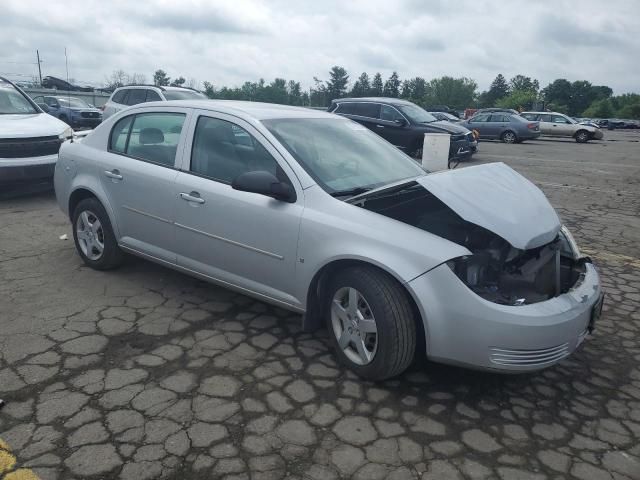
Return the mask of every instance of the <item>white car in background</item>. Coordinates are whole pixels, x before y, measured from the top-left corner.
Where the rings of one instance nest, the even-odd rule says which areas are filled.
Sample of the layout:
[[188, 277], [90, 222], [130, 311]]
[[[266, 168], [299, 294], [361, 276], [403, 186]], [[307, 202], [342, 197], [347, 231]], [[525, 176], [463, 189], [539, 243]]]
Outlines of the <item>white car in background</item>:
[[603, 138], [603, 132], [598, 128], [589, 124], [579, 123], [569, 116], [555, 112], [521, 112], [521, 116], [531, 121], [538, 121], [540, 125], [540, 131], [543, 136], [551, 136], [570, 137], [575, 139], [579, 143], [585, 143], [590, 140], [594, 139], [599, 140]]
[[106, 103], [103, 108], [103, 121], [112, 115], [130, 106], [156, 101], [183, 100], [198, 100], [208, 98], [202, 93], [193, 89], [181, 87], [144, 85], [132, 85], [118, 88], [114, 91]]
[[9, 80], [0, 77], [0, 185], [6, 185], [28, 180], [44, 180], [52, 178], [58, 157], [58, 152], [62, 143], [73, 136], [73, 130], [64, 122], [44, 112], [22, 90]]

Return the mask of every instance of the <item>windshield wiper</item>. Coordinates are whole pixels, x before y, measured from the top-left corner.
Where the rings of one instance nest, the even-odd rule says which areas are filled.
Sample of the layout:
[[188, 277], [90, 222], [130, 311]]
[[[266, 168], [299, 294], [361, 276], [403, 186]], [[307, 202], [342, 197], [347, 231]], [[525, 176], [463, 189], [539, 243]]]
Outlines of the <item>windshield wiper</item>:
[[368, 192], [369, 191], [373, 189], [369, 187], [355, 187], [357, 188], [342, 190], [335, 191], [329, 194], [334, 197], [353, 196]]

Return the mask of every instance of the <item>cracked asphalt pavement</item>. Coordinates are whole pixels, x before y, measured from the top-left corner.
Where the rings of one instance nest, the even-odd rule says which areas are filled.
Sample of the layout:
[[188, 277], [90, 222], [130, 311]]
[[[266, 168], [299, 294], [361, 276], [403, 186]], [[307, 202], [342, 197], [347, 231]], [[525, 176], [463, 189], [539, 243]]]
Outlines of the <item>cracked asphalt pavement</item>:
[[0, 412], [0, 477], [19, 468], [45, 479], [338, 479], [565, 479], [640, 479], [640, 133], [606, 131], [606, 141], [579, 145], [572, 141], [538, 140], [516, 145], [483, 142], [472, 164], [502, 160], [540, 185], [583, 248], [597, 262], [606, 291], [606, 303], [596, 331], [574, 355], [555, 366], [535, 374], [505, 376], [470, 371], [419, 360], [404, 376], [378, 384], [363, 381], [336, 364], [328, 346], [327, 333], [302, 333], [299, 316], [133, 257], [117, 271], [98, 272], [85, 267], [73, 248], [69, 222], [57, 208], [52, 191], [3, 192], [0, 202], [0, 396], [7, 404]]

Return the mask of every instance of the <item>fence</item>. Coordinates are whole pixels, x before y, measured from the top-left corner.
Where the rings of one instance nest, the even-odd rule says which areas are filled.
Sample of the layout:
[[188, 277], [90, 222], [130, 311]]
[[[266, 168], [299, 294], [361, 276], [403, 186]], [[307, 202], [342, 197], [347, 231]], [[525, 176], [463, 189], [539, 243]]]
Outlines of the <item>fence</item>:
[[24, 90], [32, 99], [38, 96], [56, 96], [65, 97], [70, 96], [79, 98], [97, 107], [99, 107], [105, 104], [110, 96], [108, 93], [96, 92], [66, 91], [54, 89], [36, 88], [25, 88]]

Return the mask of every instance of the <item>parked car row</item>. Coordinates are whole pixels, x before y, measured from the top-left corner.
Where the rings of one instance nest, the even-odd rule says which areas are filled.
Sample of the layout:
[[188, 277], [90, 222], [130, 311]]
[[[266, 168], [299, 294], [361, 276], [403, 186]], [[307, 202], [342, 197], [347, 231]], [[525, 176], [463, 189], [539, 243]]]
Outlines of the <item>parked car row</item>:
[[102, 122], [102, 112], [98, 109], [90, 105], [81, 98], [66, 96], [41, 96], [34, 97], [34, 100], [42, 110], [63, 121], [74, 128], [79, 128], [84, 127], [89, 128], [93, 128]]

